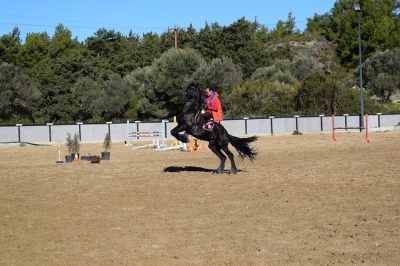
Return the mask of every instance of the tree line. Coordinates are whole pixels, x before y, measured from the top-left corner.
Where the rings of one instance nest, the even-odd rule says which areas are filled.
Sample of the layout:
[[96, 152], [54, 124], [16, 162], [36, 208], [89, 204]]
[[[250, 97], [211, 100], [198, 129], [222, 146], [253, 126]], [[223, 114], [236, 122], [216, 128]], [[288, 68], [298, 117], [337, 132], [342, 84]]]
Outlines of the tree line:
[[[0, 37], [0, 123], [65, 123], [77, 121], [98, 122], [134, 119], [147, 120], [169, 118], [177, 114], [181, 105], [183, 88], [192, 82], [198, 82], [202, 87], [211, 86], [220, 92], [226, 118], [249, 116], [287, 115], [297, 114], [310, 115], [337, 113], [359, 113], [357, 14], [352, 9], [352, 0], [340, 0], [335, 3], [330, 12], [309, 18], [305, 32], [297, 31], [295, 19], [290, 12], [286, 20], [279, 20], [272, 30], [259, 23], [241, 18], [226, 27], [216, 23], [206, 24], [199, 30], [190, 27], [178, 30], [178, 49], [174, 49], [174, 35], [168, 32], [158, 34], [151, 32], [139, 36], [131, 32], [126, 36], [116, 31], [102, 28], [82, 42], [72, 37], [72, 32], [61, 24], [57, 26], [52, 36], [45, 32], [27, 34], [23, 44], [18, 27]], [[400, 20], [398, 10], [400, 6], [398, 0], [364, 0], [362, 4], [361, 19], [362, 23], [361, 32], [363, 48], [363, 76], [365, 83], [365, 112], [400, 112], [399, 105], [391, 102], [400, 89]]]

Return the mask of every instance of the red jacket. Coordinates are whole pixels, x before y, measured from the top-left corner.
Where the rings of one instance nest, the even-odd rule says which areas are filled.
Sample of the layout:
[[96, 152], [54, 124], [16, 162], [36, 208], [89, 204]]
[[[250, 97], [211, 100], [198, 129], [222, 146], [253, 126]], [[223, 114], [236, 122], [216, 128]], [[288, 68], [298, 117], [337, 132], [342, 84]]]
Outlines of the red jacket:
[[208, 112], [212, 113], [214, 121], [221, 121], [223, 117], [222, 108], [221, 104], [218, 97], [219, 97], [219, 94], [217, 92], [213, 91], [212, 91], [211, 95], [205, 99], [206, 109], [205, 111]]

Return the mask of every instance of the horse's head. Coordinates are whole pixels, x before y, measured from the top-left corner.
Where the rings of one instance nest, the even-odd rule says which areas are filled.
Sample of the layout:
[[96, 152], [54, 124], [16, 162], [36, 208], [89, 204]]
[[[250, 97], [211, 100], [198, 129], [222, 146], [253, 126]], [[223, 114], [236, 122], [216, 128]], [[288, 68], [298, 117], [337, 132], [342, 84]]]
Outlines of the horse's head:
[[184, 101], [186, 102], [191, 101], [189, 102], [197, 103], [201, 104], [201, 95], [200, 90], [198, 84], [192, 83], [186, 88], [186, 89], [184, 92]]

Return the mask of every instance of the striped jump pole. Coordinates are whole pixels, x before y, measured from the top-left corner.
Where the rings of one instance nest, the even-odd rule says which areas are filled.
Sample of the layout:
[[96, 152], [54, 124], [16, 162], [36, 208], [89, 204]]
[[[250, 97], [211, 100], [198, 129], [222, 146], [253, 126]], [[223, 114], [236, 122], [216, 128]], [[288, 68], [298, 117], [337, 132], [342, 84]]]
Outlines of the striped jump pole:
[[[153, 147], [160, 148], [166, 147], [169, 146], [165, 144], [166, 132], [166, 124], [169, 120], [162, 120], [161, 123], [161, 130], [145, 131], [140, 131], [139, 125], [142, 121], [135, 121], [136, 127], [136, 131], [130, 130], [130, 125], [129, 120], [127, 120], [126, 127], [126, 145], [132, 145], [131, 142], [131, 138], [135, 138], [135, 139], [139, 140], [143, 138], [153, 138], [153, 144], [151, 145], [144, 145], [136, 147], [135, 148]], [[160, 145], [158, 138], [160, 138], [161, 136], [161, 140], [162, 142]]]
[[165, 140], [167, 135], [166, 132], [167, 132], [166, 129], [167, 122], [170, 122], [167, 120], [161, 120], [161, 131], [159, 136], [161, 136], [161, 143], [160, 145], [158, 138], [156, 141], [156, 148], [159, 150], [163, 148], [169, 147], [167, 146], [169, 145], [165, 144]]
[[[363, 127], [348, 127], [346, 122], [346, 124], [345, 127], [335, 127], [335, 117], [333, 113], [332, 116], [332, 136], [331, 138], [333, 142], [335, 142], [337, 141], [335, 133], [336, 128], [337, 129], [343, 129], [347, 131], [349, 129], [358, 129], [362, 132], [363, 129], [365, 129], [365, 133], [364, 142], [370, 142], [369, 138], [368, 123], [368, 114], [365, 114], [365, 128]], [[347, 118], [347, 115], [345, 115], [345, 118]]]
[[367, 142], [370, 142], [368, 132], [368, 114], [365, 114], [365, 140], [363, 141]]
[[335, 134], [335, 118], [333, 113], [332, 116], [332, 136], [331, 140], [334, 142], [338, 141], [337, 140]]

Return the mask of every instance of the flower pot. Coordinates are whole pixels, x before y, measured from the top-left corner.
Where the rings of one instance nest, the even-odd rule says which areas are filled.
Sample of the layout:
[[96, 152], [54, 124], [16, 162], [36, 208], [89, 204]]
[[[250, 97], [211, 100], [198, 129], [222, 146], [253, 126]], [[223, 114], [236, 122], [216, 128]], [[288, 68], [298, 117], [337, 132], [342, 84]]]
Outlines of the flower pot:
[[70, 163], [73, 162], [74, 157], [73, 156], [72, 154], [68, 154], [70, 155], [65, 155], [65, 159], [66, 163]]
[[102, 156], [102, 160], [109, 160], [110, 158], [110, 152], [108, 151], [104, 152], [101, 152]]

